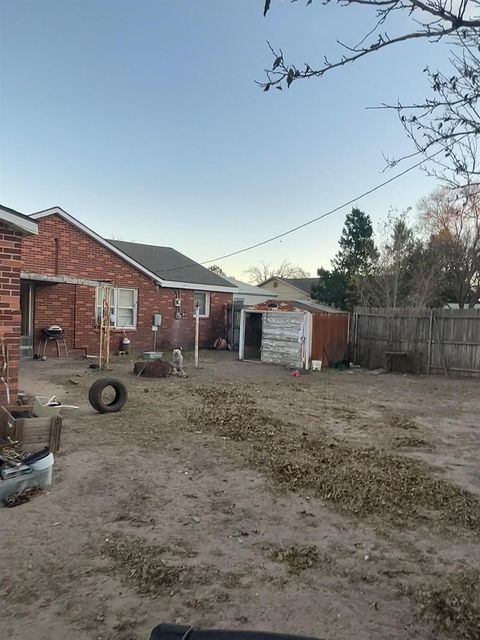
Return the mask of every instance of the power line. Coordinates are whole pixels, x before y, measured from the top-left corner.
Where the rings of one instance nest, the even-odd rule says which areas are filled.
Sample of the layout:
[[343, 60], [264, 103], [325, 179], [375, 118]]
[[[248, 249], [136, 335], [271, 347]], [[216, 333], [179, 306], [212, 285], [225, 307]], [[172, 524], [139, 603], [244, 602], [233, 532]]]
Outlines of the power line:
[[446, 150], [440, 149], [434, 153], [424, 158], [420, 161], [372, 188], [326, 212], [312, 219], [298, 225], [286, 231], [256, 243], [235, 251], [198, 263], [192, 261], [185, 265], [167, 269], [162, 269], [158, 277], [163, 278], [163, 274], [174, 271], [176, 272], [199, 264], [203, 266], [212, 263], [220, 261], [233, 256], [238, 255], [267, 244], [291, 234], [314, 223], [319, 221], [360, 200], [384, 187], [405, 175]]
[[444, 150], [440, 149], [438, 151], [383, 182], [355, 197], [320, 215], [312, 219], [294, 227], [286, 231], [246, 247], [200, 263], [202, 265], [210, 264], [251, 250], [259, 247], [284, 237], [325, 218], [346, 207], [357, 202], [367, 196], [393, 182], [413, 170], [419, 167], [427, 161], [433, 158]]

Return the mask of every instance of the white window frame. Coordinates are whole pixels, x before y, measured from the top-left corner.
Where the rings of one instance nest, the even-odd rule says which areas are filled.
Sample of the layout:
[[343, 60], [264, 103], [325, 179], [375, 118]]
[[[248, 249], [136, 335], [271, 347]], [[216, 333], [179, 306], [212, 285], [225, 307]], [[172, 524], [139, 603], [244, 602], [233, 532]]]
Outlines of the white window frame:
[[[137, 328], [138, 304], [138, 289], [130, 287], [118, 287], [112, 289], [113, 295], [113, 304], [111, 308], [111, 328], [130, 330]], [[118, 312], [118, 302], [119, 298], [118, 291], [133, 291], [133, 307], [121, 307], [127, 309], [133, 309], [133, 325], [128, 325], [120, 326], [117, 324]], [[98, 327], [99, 323], [98, 318], [101, 317], [101, 310], [102, 302], [100, 298], [100, 293], [103, 287], [97, 287], [96, 292], [96, 304], [95, 308], [96, 318], [96, 324]]]
[[205, 297], [205, 314], [199, 314], [200, 319], [201, 318], [208, 318], [210, 315], [210, 293], [205, 291], [198, 290], [194, 290], [194, 304], [193, 315], [195, 316], [196, 312], [195, 301], [195, 296], [199, 294], [204, 295]]

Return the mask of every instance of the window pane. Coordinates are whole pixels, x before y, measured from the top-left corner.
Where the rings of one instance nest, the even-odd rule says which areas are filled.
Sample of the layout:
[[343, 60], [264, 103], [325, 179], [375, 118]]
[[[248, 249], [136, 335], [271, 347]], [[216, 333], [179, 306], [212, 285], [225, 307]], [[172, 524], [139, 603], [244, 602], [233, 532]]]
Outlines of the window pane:
[[206, 294], [201, 292], [195, 292], [194, 295], [194, 313], [197, 306], [199, 309], [199, 314], [202, 315], [206, 315]]
[[133, 309], [134, 303], [134, 290], [128, 289], [118, 289], [118, 301], [117, 303], [119, 307], [132, 307]]
[[133, 309], [119, 308], [116, 315], [116, 325], [118, 328], [127, 327], [134, 327], [134, 313]]

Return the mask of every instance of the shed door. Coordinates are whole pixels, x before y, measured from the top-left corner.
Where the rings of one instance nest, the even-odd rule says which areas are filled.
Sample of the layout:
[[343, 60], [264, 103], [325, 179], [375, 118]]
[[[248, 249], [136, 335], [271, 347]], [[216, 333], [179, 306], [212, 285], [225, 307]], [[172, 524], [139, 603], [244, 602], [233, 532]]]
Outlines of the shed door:
[[261, 361], [267, 363], [279, 364], [287, 366], [302, 367], [304, 362], [305, 322], [305, 314], [301, 312], [290, 312], [270, 311], [263, 314]]

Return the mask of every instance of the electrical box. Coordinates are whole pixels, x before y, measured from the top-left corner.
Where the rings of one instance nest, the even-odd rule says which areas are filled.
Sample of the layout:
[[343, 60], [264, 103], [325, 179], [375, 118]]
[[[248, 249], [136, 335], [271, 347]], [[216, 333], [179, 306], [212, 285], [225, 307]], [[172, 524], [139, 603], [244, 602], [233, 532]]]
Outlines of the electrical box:
[[160, 327], [162, 323], [162, 315], [160, 314], [154, 314], [153, 319], [153, 326], [158, 327]]

